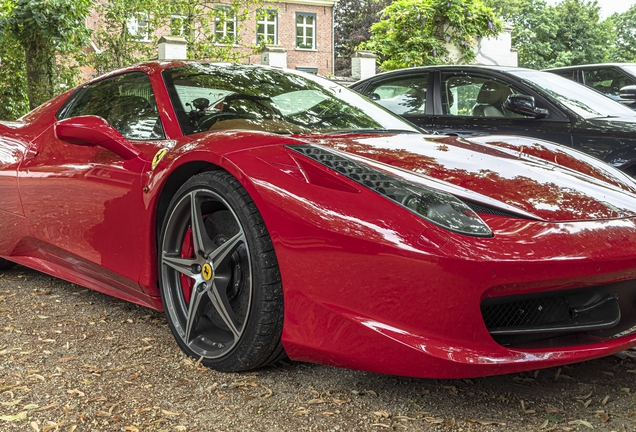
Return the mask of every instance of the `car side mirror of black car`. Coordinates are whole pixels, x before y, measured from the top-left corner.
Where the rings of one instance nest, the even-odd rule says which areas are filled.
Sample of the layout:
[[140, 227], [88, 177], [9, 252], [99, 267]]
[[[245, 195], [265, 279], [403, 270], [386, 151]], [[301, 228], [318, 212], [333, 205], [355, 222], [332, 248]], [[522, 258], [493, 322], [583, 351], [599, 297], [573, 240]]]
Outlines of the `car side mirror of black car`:
[[526, 116], [530, 116], [536, 119], [541, 119], [547, 117], [550, 112], [546, 109], [536, 107], [535, 98], [531, 96], [518, 94], [512, 94], [514, 95], [509, 95], [504, 104], [505, 109], [514, 113]]
[[54, 128], [55, 136], [60, 140], [70, 144], [85, 146], [99, 146], [109, 150], [126, 160], [134, 159], [142, 153], [135, 147], [103, 118], [98, 116], [80, 116], [61, 120], [55, 123]]
[[619, 95], [621, 99], [630, 100], [636, 100], [636, 85], [629, 85], [631, 86], [627, 86], [620, 89]]

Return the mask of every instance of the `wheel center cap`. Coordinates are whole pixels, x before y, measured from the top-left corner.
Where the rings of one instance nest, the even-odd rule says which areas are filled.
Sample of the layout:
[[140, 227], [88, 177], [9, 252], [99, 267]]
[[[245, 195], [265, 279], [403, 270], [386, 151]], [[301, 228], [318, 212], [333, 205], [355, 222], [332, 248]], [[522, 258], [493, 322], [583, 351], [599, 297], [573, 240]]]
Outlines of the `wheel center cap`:
[[209, 263], [205, 263], [202, 267], [201, 272], [201, 274], [204, 280], [208, 281], [212, 279], [214, 273], [212, 268]]

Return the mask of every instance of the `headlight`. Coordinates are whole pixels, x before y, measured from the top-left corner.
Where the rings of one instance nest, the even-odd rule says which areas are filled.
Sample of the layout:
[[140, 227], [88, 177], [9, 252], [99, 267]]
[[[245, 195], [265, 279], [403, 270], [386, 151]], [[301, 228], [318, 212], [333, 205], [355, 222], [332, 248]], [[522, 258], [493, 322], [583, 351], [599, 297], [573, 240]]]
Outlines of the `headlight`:
[[378, 170], [340, 154], [321, 147], [309, 145], [289, 145], [288, 148], [306, 156], [397, 203], [428, 221], [451, 231], [472, 236], [487, 237], [492, 236], [492, 231], [476, 213], [462, 201], [450, 194], [429, 188], [394, 176]]

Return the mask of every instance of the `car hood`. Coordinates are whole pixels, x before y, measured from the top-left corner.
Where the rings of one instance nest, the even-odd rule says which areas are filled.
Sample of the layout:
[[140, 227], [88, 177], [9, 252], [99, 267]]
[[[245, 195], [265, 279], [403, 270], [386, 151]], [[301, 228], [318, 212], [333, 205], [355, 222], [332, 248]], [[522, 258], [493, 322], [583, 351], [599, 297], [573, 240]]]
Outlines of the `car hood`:
[[617, 132], [621, 133], [630, 134], [630, 139], [636, 131], [636, 117], [601, 117], [586, 119], [580, 125], [588, 125], [588, 127], [597, 128], [601, 129], [607, 133], [614, 134]]
[[497, 136], [474, 137], [469, 139], [444, 136], [424, 136], [416, 134], [385, 135], [350, 135], [304, 136], [301, 140], [346, 153], [378, 168], [434, 188], [445, 191], [464, 199], [527, 217], [554, 222], [612, 219], [636, 216], [636, 183], [619, 171], [580, 152], [548, 142], [523, 137]]

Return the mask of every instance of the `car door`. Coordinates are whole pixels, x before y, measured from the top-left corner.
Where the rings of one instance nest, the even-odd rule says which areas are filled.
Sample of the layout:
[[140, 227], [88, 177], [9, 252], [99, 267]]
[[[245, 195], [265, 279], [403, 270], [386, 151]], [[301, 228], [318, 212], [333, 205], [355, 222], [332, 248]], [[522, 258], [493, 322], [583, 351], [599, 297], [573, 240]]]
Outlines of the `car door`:
[[[138, 279], [141, 266], [141, 247], [145, 237], [139, 220], [145, 210], [142, 173], [148, 169], [148, 163], [135, 159], [126, 161], [105, 148], [75, 145], [59, 140], [56, 136], [52, 125], [56, 120], [51, 112], [51, 118], [47, 120], [51, 126], [37, 139], [37, 155], [26, 160], [20, 167], [20, 189], [32, 239], [33, 254], [62, 267], [67, 267], [92, 279], [97, 278], [124, 291], [139, 291]], [[104, 118], [126, 138], [134, 144], [163, 141], [164, 135], [149, 77], [145, 72], [133, 72], [112, 77], [86, 86], [75, 93], [57, 114], [58, 119], [87, 115], [96, 115]]]
[[403, 75], [391, 76], [370, 83], [360, 92], [365, 96], [394, 113], [397, 114], [416, 125], [422, 128], [430, 131], [433, 124], [432, 120], [433, 116], [432, 104], [428, 100], [428, 96], [432, 94], [432, 88], [428, 70], [427, 71], [411, 72]]
[[7, 255], [11, 254], [18, 241], [27, 234], [23, 230], [26, 225], [24, 220], [22, 207], [19, 194], [18, 185], [18, 168], [28, 150], [28, 145], [23, 141], [13, 136], [0, 125], [0, 255]]
[[[493, 74], [486, 71], [466, 70], [441, 70], [436, 77], [439, 85], [435, 86], [435, 116], [432, 128], [440, 133], [464, 136], [487, 134], [506, 134], [526, 136], [552, 141], [571, 146], [571, 126], [568, 118], [557, 111], [542, 98], [520, 85], [514, 83], [503, 75]], [[538, 108], [547, 108], [550, 113], [545, 119], [538, 119], [523, 116], [506, 110], [504, 103], [508, 96], [513, 94], [522, 94], [534, 97]]]
[[[0, 136], [0, 211], [18, 215], [24, 215], [20, 201], [18, 189], [18, 181], [17, 177], [19, 164], [21, 163], [28, 148], [26, 143], [14, 137], [8, 135]], [[0, 126], [0, 135], [2, 132], [2, 126]]]

